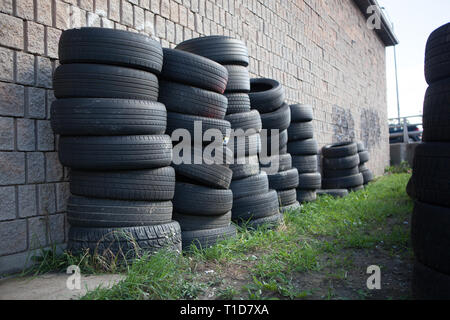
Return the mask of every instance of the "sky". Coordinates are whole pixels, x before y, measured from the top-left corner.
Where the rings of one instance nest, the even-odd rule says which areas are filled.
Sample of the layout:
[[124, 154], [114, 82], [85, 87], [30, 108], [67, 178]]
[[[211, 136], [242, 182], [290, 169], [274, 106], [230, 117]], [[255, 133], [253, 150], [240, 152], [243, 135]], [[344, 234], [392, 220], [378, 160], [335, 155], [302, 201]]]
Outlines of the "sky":
[[[400, 109], [400, 116], [422, 115], [424, 95], [427, 87], [424, 76], [424, 55], [427, 38], [432, 31], [445, 24], [450, 22], [450, 0], [378, 0], [379, 5], [385, 8], [384, 12], [394, 25], [394, 32], [399, 40], [400, 44], [396, 47], [397, 53]], [[397, 117], [397, 103], [395, 79], [394, 54], [393, 46], [386, 48], [388, 111], [389, 118]]]

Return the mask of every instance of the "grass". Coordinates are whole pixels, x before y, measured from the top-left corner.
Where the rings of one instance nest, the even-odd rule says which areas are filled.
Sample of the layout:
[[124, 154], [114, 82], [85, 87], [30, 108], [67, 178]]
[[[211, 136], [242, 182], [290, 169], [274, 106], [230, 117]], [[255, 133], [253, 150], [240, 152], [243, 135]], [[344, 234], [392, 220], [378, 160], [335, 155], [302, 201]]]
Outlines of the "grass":
[[[365, 189], [340, 199], [324, 196], [298, 210], [285, 213], [284, 223], [275, 231], [263, 227], [256, 230], [249, 230], [245, 227], [239, 228], [237, 238], [222, 241], [213, 247], [200, 250], [193, 247], [191, 253], [179, 256], [163, 251], [153, 256], [142, 256], [129, 265], [119, 265], [113, 262], [113, 267], [93, 256], [73, 257], [66, 253], [62, 256], [54, 257], [49, 254], [44, 262], [35, 272], [43, 272], [53, 269], [59, 270], [70, 264], [80, 264], [83, 272], [118, 272], [126, 274], [126, 278], [110, 289], [97, 289], [88, 293], [83, 299], [186, 299], [205, 298], [207, 293], [215, 292], [213, 297], [223, 299], [243, 298], [252, 299], [301, 299], [319, 296], [324, 299], [339, 299], [334, 283], [347, 278], [347, 271], [355, 267], [355, 251], [365, 255], [378, 248], [400, 257], [411, 256], [409, 245], [409, 228], [404, 225], [412, 210], [412, 202], [405, 193], [405, 187], [410, 176], [406, 173], [390, 174], [380, 178]], [[316, 275], [327, 278], [326, 284], [310, 281]], [[366, 298], [367, 293], [359, 288], [355, 294], [360, 298]], [[214, 276], [206, 275], [205, 270], [214, 270]]]

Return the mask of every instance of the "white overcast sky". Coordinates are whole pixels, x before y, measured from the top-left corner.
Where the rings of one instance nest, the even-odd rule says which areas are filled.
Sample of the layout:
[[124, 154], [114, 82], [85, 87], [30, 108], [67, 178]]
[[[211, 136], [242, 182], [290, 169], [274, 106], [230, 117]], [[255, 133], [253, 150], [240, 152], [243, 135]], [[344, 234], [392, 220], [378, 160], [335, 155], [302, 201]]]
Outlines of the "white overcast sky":
[[[398, 67], [400, 106], [401, 116], [417, 115], [422, 114], [423, 100], [427, 85], [424, 78], [424, 55], [426, 42], [429, 35], [432, 31], [444, 24], [450, 22], [450, 0], [378, 0], [380, 6], [384, 7], [388, 16], [394, 25], [394, 31], [398, 38], [400, 43], [397, 47], [397, 59]], [[397, 103], [395, 82], [394, 61], [393, 47], [386, 48], [387, 70], [387, 74], [388, 114], [390, 118], [397, 117]]]

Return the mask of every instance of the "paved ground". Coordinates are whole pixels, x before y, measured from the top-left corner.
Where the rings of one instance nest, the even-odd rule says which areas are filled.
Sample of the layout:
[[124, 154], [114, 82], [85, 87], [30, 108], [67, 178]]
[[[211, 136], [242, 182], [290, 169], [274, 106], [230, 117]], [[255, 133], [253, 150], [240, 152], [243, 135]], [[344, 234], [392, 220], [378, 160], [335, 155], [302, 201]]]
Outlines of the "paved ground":
[[80, 289], [71, 290], [67, 288], [67, 281], [70, 275], [66, 274], [46, 274], [37, 277], [15, 278], [0, 280], [0, 300], [67, 300], [76, 299], [85, 294], [87, 290], [91, 290], [99, 286], [109, 287], [121, 280], [124, 276], [107, 274], [103, 275], [97, 275], [81, 276]]

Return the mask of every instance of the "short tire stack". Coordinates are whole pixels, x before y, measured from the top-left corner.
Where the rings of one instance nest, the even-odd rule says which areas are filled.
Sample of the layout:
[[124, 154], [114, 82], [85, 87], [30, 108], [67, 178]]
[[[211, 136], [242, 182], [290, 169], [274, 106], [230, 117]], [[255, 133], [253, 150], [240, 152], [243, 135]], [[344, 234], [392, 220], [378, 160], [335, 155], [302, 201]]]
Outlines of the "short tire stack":
[[159, 43], [146, 36], [125, 31], [97, 28], [83, 28], [64, 31], [59, 42], [59, 56], [61, 65], [56, 69], [53, 82], [56, 99], [51, 108], [51, 121], [54, 132], [60, 135], [58, 150], [60, 162], [71, 170], [70, 190], [72, 194], [68, 202], [67, 216], [70, 227], [68, 237], [68, 249], [74, 253], [90, 249], [90, 254], [134, 256], [139, 252], [153, 253], [164, 246], [181, 252], [181, 236], [179, 223], [172, 221], [172, 203], [175, 187], [175, 171], [169, 166], [172, 160], [172, 146], [170, 137], [165, 134], [167, 117], [165, 106], [157, 102], [158, 92], [158, 75], [162, 67], [163, 53]]
[[415, 198], [415, 205], [412, 217], [411, 232], [412, 245], [416, 260], [414, 266], [412, 286], [414, 298], [419, 299], [450, 299], [450, 165], [450, 23], [435, 30], [430, 36], [427, 43], [425, 65], [425, 71], [426, 79], [429, 85], [425, 97], [423, 115], [423, 143], [416, 147], [413, 168], [413, 174], [407, 190], [409, 194]]
[[[168, 111], [168, 133], [172, 134], [176, 129], [185, 129], [190, 133], [191, 139], [195, 139], [194, 127], [202, 124], [202, 140], [204, 131], [211, 129], [219, 130], [221, 137], [217, 144], [227, 153], [227, 149], [222, 147], [230, 128], [230, 123], [224, 119], [227, 107], [227, 99], [223, 96], [228, 80], [228, 72], [223, 66], [207, 58], [188, 52], [176, 49], [164, 49], [164, 62], [161, 74], [161, 87], [160, 102], [164, 103]], [[231, 210], [233, 202], [232, 193], [229, 188], [232, 176], [232, 172], [228, 167], [223, 156], [217, 161], [211, 164], [204, 159], [203, 154], [205, 150], [203, 141], [195, 143], [192, 141], [190, 159], [186, 162], [176, 163], [172, 164], [177, 174], [174, 202], [174, 219], [180, 223], [182, 234], [182, 244], [183, 250], [189, 249], [192, 244], [200, 248], [208, 247], [215, 244], [219, 240], [236, 236], [236, 228], [231, 223]]]
[[297, 169], [292, 167], [292, 156], [287, 152], [288, 134], [288, 129], [291, 122], [291, 118], [289, 105], [284, 101], [285, 97], [285, 92], [283, 87], [277, 80], [262, 78], [251, 79], [251, 88], [250, 97], [252, 108], [261, 112], [262, 126], [265, 131], [262, 137], [262, 148], [260, 156], [260, 161], [262, 169], [268, 174], [269, 184], [269, 188], [276, 191], [281, 213], [301, 207], [297, 200], [296, 189], [299, 182]]
[[224, 94], [228, 100], [227, 114], [225, 119], [229, 121], [235, 133], [230, 139], [229, 145], [234, 154], [234, 162], [230, 165], [233, 175], [230, 187], [233, 195], [232, 219], [239, 224], [245, 223], [248, 227], [254, 227], [264, 224], [278, 223], [280, 217], [277, 205], [274, 205], [276, 197], [273, 190], [269, 192], [267, 174], [260, 172], [258, 153], [261, 147], [259, 132], [261, 131], [261, 119], [258, 112], [250, 109], [250, 101], [248, 93], [250, 89], [250, 81], [247, 67], [249, 63], [248, 50], [242, 41], [230, 37], [220, 36], [207, 36], [188, 40], [177, 45], [176, 49], [183, 50], [203, 56], [223, 65], [228, 71], [228, 83]]
[[367, 149], [364, 145], [364, 143], [360, 141], [361, 142], [357, 142], [357, 146], [359, 159], [359, 171], [363, 176], [363, 185], [367, 187], [368, 183], [372, 181], [374, 177], [372, 172], [368, 167], [367, 169], [366, 164], [370, 159], [370, 155]]
[[288, 130], [288, 136], [289, 140], [288, 147], [288, 151], [292, 156], [292, 161], [293, 167], [297, 169], [299, 177], [299, 184], [297, 188], [297, 199], [299, 203], [306, 203], [315, 201], [317, 197], [316, 190], [321, 189], [321, 175], [318, 171], [318, 146], [317, 142], [314, 138], [314, 134], [312, 122], [313, 118], [313, 111], [311, 105], [303, 104], [294, 104], [290, 105], [291, 119], [291, 123]]
[[322, 150], [322, 172], [324, 177], [322, 182], [324, 189], [346, 189], [350, 191], [357, 191], [363, 189], [364, 179], [362, 174], [359, 170], [360, 159], [359, 157], [357, 143], [353, 142], [343, 142], [324, 146]]

